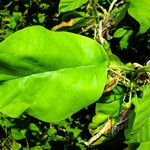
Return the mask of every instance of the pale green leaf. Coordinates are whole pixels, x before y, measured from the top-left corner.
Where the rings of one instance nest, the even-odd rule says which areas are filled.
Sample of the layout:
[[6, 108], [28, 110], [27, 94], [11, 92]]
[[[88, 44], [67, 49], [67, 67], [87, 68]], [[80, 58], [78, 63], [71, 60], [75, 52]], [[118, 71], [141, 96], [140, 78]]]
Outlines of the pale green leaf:
[[11, 146], [12, 150], [17, 150], [21, 149], [21, 144], [16, 142], [17, 141], [13, 141], [12, 145]]
[[123, 28], [120, 28], [116, 30], [114, 34], [115, 39], [116, 38], [119, 38], [123, 36], [127, 31], [127, 30]]
[[108, 58], [103, 48], [95, 41], [89, 38], [72, 33], [62, 32], [53, 32], [39, 26], [35, 26], [31, 27], [28, 27], [10, 36], [0, 44], [0, 112], [4, 113], [11, 117], [18, 117], [24, 112], [43, 121], [54, 122], [64, 119], [70, 116], [74, 113], [96, 101], [101, 95], [107, 80], [107, 72]]
[[148, 0], [131, 0], [128, 2], [130, 2], [129, 6], [128, 13], [140, 23], [140, 33], [143, 33], [147, 31], [150, 27], [150, 1]]
[[12, 128], [11, 131], [11, 135], [12, 135], [14, 139], [19, 140], [26, 138], [25, 134], [27, 130], [28, 129], [22, 129], [20, 130], [16, 128]]
[[28, 128], [33, 131], [40, 132], [40, 130], [36, 124], [32, 123], [30, 123]]
[[122, 38], [119, 43], [120, 45], [121, 50], [126, 49], [128, 48], [129, 42], [128, 42], [131, 35], [132, 35], [133, 31], [134, 30], [130, 30], [126, 31], [126, 32]]
[[89, 125], [89, 128], [93, 129], [98, 127], [99, 125], [103, 123], [108, 119], [109, 115], [107, 114], [102, 113], [104, 112], [99, 112], [101, 113], [97, 113], [92, 119], [92, 121]]
[[89, 0], [60, 0], [59, 7], [59, 12], [62, 12], [60, 13], [70, 11], [80, 7], [81, 6], [87, 2]]
[[38, 19], [39, 23], [41, 23], [42, 24], [45, 20], [45, 14], [39, 13], [38, 15]]

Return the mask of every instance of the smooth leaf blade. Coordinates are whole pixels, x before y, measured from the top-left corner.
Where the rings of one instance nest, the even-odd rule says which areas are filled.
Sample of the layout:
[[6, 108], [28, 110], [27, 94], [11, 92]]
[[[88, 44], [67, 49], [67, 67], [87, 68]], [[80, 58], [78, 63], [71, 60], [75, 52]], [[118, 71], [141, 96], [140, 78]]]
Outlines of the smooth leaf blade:
[[116, 30], [114, 34], [115, 39], [116, 38], [119, 38], [123, 36], [124, 36], [124, 35], [127, 31], [127, 29], [121, 28], [120, 28]]
[[60, 13], [70, 11], [80, 7], [81, 6], [87, 2], [89, 0], [60, 0], [59, 7], [59, 12], [62, 12]]
[[25, 111], [27, 113], [43, 121], [52, 122], [58, 121], [66, 118], [97, 100], [101, 95], [107, 79], [107, 67], [108, 61], [107, 56], [102, 47], [95, 41], [79, 35], [63, 32], [52, 32], [40, 26], [35, 26], [33, 27], [29, 27], [18, 32], [8, 38], [0, 44], [0, 64], [1, 68], [0, 73], [0, 82], [1, 80], [0, 89], [0, 112], [4, 113], [12, 117], [17, 117]]
[[[29, 75], [34, 73], [46, 71], [52, 71], [67, 68], [77, 67], [84, 66], [100, 64], [101, 62], [106, 61], [107, 63], [107, 58], [105, 53], [102, 47], [97, 43], [93, 40], [86, 38], [82, 36], [70, 33], [64, 32], [53, 32], [45, 29], [39, 26], [33, 26], [35, 27], [30, 27], [22, 30], [9, 37], [3, 42], [2, 41], [1, 46], [0, 53], [1, 51], [0, 60], [1, 64], [0, 77], [0, 82], [6, 79], [9, 75], [11, 80], [16, 74], [19, 76]], [[2, 76], [4, 71], [5, 76]], [[101, 52], [99, 51], [101, 48]]]
[[136, 149], [139, 150], [148, 150], [150, 147], [150, 141], [146, 142], [144, 142], [140, 144], [140, 146]]
[[137, 20], [140, 24], [140, 33], [143, 33], [147, 31], [150, 27], [150, 2], [147, 0], [130, 0], [130, 3], [128, 11], [131, 16]]

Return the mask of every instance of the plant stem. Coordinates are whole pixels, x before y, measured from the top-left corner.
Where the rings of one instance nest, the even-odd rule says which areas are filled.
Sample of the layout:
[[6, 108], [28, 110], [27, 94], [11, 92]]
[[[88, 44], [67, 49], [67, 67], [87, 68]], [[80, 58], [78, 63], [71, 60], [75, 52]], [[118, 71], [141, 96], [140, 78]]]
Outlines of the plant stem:
[[[138, 69], [138, 71], [148, 71], [149, 73], [150, 70], [150, 66], [148, 65], [149, 66], [144, 66]], [[149, 70], [145, 70], [148, 69], [149, 69]]]
[[109, 66], [110, 69], [121, 69], [130, 71], [134, 71], [134, 69], [129, 68], [122, 66]]
[[130, 80], [120, 74], [112, 69], [108, 69], [111, 71], [125, 80], [130, 83]]
[[128, 103], [131, 104], [132, 97], [133, 89], [133, 83], [131, 83], [130, 86], [129, 99]]
[[114, 6], [117, 1], [118, 0], [113, 0], [113, 1], [110, 6], [109, 9], [108, 13], [109, 12], [111, 12], [111, 10], [112, 10]]
[[103, 16], [108, 14], [107, 10], [100, 5], [98, 3], [97, 5], [103, 12], [104, 13]]

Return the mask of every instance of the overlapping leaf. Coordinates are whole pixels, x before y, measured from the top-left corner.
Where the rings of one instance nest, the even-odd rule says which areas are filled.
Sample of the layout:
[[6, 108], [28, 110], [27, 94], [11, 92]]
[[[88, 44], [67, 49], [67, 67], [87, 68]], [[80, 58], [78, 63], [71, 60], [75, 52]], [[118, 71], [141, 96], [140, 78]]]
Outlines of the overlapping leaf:
[[147, 0], [131, 0], [129, 1], [130, 3], [128, 11], [131, 16], [137, 20], [140, 24], [140, 33], [143, 33], [147, 31], [150, 27], [150, 2]]
[[11, 117], [17, 117], [25, 112], [43, 121], [52, 122], [58, 121], [66, 118], [88, 105], [96, 101], [101, 95], [107, 79], [107, 67], [108, 61], [106, 53], [100, 45], [95, 41], [85, 37], [71, 33], [63, 32], [53, 32], [39, 26], [32, 26], [34, 27], [29, 27], [17, 32], [9, 37], [0, 44], [0, 112], [4, 113]]

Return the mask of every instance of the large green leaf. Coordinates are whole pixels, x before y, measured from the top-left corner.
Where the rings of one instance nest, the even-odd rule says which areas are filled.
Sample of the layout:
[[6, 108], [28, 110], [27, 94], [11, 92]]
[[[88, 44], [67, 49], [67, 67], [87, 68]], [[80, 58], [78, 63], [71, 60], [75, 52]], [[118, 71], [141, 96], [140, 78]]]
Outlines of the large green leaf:
[[137, 150], [149, 150], [150, 148], [150, 140], [149, 142], [145, 142], [141, 143]]
[[65, 12], [73, 10], [80, 7], [81, 6], [87, 2], [89, 0], [60, 0], [59, 7], [59, 12]]
[[17, 117], [24, 112], [44, 121], [51, 122], [59, 121], [68, 117], [74, 113], [94, 102], [101, 96], [107, 79], [107, 69], [108, 59], [106, 54], [102, 47], [95, 41], [89, 38], [71, 33], [63, 32], [53, 32], [39, 26], [33, 26], [21, 30], [10, 36], [0, 44], [0, 112], [4, 113], [11, 117]]
[[139, 143], [143, 142], [150, 141], [150, 108], [149, 110], [150, 102], [150, 85], [145, 89], [144, 93], [143, 98], [139, 100], [136, 96], [134, 99], [135, 108], [134, 112], [131, 113], [129, 120], [129, 127], [126, 131], [126, 137], [129, 143]]
[[150, 27], [150, 1], [148, 0], [129, 0], [130, 2], [129, 8], [128, 11], [131, 16], [137, 20], [140, 24], [140, 33], [143, 33], [147, 31]]

